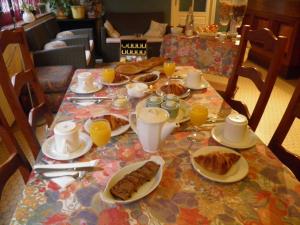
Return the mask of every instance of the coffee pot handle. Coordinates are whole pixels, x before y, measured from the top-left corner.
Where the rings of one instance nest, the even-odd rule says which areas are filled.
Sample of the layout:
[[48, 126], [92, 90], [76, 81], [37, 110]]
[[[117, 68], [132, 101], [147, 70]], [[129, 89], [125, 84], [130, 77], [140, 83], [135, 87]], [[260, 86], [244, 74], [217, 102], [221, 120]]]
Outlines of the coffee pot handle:
[[129, 115], [129, 122], [132, 130], [137, 134], [138, 134], [137, 131], [137, 127], [136, 123], [137, 119], [136, 116], [136, 112], [131, 112]]

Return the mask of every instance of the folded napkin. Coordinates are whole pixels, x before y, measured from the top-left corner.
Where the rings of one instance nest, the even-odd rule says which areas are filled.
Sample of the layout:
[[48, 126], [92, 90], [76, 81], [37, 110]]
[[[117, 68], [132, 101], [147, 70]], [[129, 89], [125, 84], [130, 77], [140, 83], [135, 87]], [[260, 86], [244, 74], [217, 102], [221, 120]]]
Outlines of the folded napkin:
[[71, 184], [77, 180], [74, 177], [70, 176], [62, 176], [64, 177], [60, 177], [52, 178], [51, 181], [55, 183], [60, 187], [63, 189], [64, 189]]

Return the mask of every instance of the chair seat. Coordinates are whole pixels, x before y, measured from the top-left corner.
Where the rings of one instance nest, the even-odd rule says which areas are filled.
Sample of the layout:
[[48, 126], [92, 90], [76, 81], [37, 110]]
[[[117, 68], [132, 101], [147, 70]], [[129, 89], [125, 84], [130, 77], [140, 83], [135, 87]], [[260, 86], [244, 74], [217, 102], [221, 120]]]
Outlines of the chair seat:
[[45, 93], [54, 93], [63, 92], [63, 93], [66, 91], [69, 84], [73, 75], [74, 69], [74, 67], [69, 65], [64, 65], [62, 66], [52, 66], [36, 67], [36, 72], [40, 83]]

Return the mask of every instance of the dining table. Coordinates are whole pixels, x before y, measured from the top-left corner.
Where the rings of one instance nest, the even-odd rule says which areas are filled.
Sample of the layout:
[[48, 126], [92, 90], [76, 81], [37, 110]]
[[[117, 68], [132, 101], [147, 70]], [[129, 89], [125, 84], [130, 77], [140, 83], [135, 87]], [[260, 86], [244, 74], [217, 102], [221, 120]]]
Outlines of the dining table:
[[[119, 135], [111, 138], [104, 151], [94, 146], [85, 154], [71, 162], [83, 162], [98, 159], [97, 165], [102, 170], [92, 170], [65, 187], [60, 186], [51, 179], [46, 179], [37, 172], [33, 170], [24, 190], [22, 198], [19, 202], [10, 224], [70, 224], [74, 225], [85, 224], [90, 225], [97, 224], [106, 225], [113, 224], [120, 225], [135, 224], [142, 225], [146, 224], [161, 225], [193, 225], [206, 224], [223, 225], [227, 224], [262, 225], [300, 224], [300, 183], [263, 142], [256, 135], [257, 141], [253, 146], [245, 149], [232, 149], [241, 154], [248, 164], [249, 170], [245, 178], [234, 182], [226, 183], [214, 181], [203, 176], [196, 171], [191, 162], [191, 157], [193, 153], [209, 146], [215, 146], [220, 149], [222, 145], [213, 139], [211, 132], [213, 128], [221, 124], [220, 119], [206, 122], [195, 130], [189, 121], [185, 121], [168, 136], [161, 145], [158, 151], [151, 153], [144, 151], [137, 135], [130, 129]], [[108, 203], [102, 200], [101, 195], [111, 177], [118, 171], [128, 165], [151, 158], [151, 156], [161, 156], [165, 162], [161, 179], [158, 185], [153, 191], [142, 198], [128, 204], [116, 203]], [[52, 137], [54, 125], [62, 121], [71, 120], [76, 122], [85, 133], [83, 126], [86, 120], [102, 113], [112, 113], [126, 116], [135, 111], [135, 107], [141, 99], [129, 99], [129, 107], [119, 110], [112, 107], [112, 101], [106, 100], [89, 104], [81, 104], [68, 100], [69, 97], [83, 96], [72, 92], [69, 88], [56, 116], [52, 126], [47, 133], [47, 137]], [[190, 94], [182, 100], [189, 105], [201, 104], [208, 108], [208, 118], [224, 118], [234, 111], [208, 82], [206, 87], [200, 90], [191, 90]], [[89, 95], [94, 96], [106, 96], [113, 93], [117, 95], [127, 95], [124, 85], [109, 87], [105, 86], [100, 90]], [[103, 69], [79, 69], [75, 71], [70, 87], [77, 82], [77, 75], [81, 72], [90, 72], [96, 80], [100, 80]], [[47, 157], [41, 151], [35, 164], [61, 162]], [[158, 88], [167, 80], [162, 76], [157, 83], [151, 85], [151, 90]], [[199, 133], [197, 140], [188, 138], [195, 132]]]
[[238, 56], [238, 46], [239, 42], [232, 39], [227, 39], [221, 40], [217, 38], [215, 33], [211, 33], [211, 34], [187, 36], [183, 34], [168, 34], [164, 35], [162, 43], [160, 52], [161, 56], [169, 59], [174, 61], [177, 65], [186, 66], [192, 66], [203, 71], [204, 72], [223, 76], [228, 77], [232, 75], [234, 63]]

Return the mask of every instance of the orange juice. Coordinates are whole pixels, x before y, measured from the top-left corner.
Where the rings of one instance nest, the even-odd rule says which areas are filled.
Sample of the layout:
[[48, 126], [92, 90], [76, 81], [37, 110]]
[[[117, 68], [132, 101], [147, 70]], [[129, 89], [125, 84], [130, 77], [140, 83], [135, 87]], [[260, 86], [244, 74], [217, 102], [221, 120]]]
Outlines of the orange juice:
[[190, 112], [190, 118], [192, 125], [196, 126], [200, 126], [204, 123], [205, 123], [208, 117], [208, 110], [205, 106], [201, 105], [193, 105]]
[[176, 64], [174, 63], [176, 62], [165, 62], [163, 65], [163, 69], [165, 73], [167, 76], [171, 76], [175, 71]]
[[109, 122], [106, 120], [95, 120], [97, 121], [93, 121], [90, 127], [90, 135], [92, 139], [93, 142], [99, 147], [101, 147], [105, 145], [109, 142], [111, 135], [111, 130]]
[[106, 68], [108, 69], [104, 69], [102, 76], [102, 80], [107, 83], [112, 83], [115, 77], [115, 70], [112, 68]]

